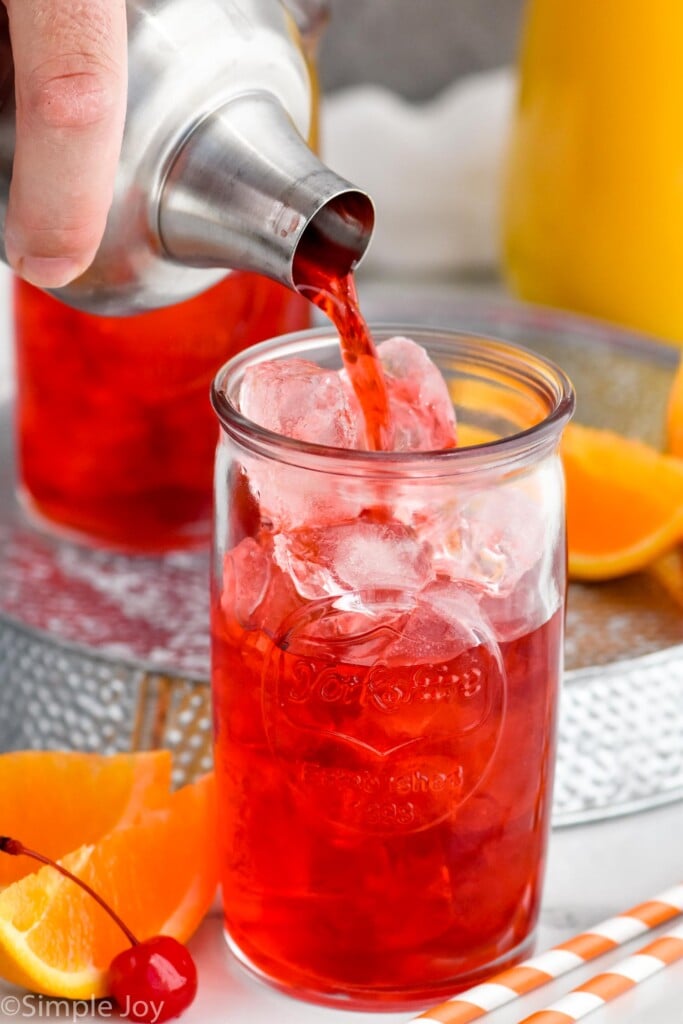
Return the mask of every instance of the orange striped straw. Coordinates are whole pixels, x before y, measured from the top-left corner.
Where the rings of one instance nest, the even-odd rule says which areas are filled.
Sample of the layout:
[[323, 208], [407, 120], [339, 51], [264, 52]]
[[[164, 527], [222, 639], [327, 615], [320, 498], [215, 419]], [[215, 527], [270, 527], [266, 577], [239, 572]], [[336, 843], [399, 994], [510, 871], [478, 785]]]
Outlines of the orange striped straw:
[[552, 1005], [525, 1018], [519, 1024], [573, 1024], [671, 964], [683, 958], [683, 924], [642, 948], [635, 954], [621, 961], [607, 971], [599, 974], [580, 986]]
[[[468, 1024], [489, 1012], [547, 983], [649, 931], [671, 920], [683, 912], [683, 883], [661, 893], [653, 899], [634, 907], [622, 914], [604, 921], [589, 930], [543, 953], [492, 977], [488, 982], [478, 985], [427, 1011], [408, 1024], [429, 1020], [436, 1021], [440, 1024]], [[556, 1020], [564, 1024], [576, 1018], [566, 1017], [534, 1020], [534, 1024], [555, 1024]]]

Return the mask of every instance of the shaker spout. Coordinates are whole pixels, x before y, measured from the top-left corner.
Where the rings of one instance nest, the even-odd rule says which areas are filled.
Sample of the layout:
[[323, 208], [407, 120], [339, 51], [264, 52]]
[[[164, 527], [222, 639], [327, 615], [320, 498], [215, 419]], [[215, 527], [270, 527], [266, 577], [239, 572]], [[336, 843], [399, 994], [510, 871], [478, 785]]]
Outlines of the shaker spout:
[[[174, 305], [214, 287], [233, 270], [252, 270], [294, 287], [298, 252], [324, 273], [345, 273], [361, 258], [372, 234], [374, 215], [371, 199], [323, 166], [306, 144], [314, 109], [313, 50], [329, 10], [329, 0], [126, 0], [129, 65], [126, 117], [113, 194], [103, 237], [91, 265], [77, 279], [51, 293], [73, 308], [105, 316], [127, 316]], [[0, 104], [0, 259], [4, 258], [4, 226], [14, 155], [16, 115], [14, 97]]]
[[293, 289], [297, 284], [297, 267], [310, 261], [337, 276], [343, 276], [359, 263], [370, 242], [374, 226], [374, 206], [369, 196], [327, 168], [307, 145], [278, 99], [267, 91], [253, 91], [237, 97], [205, 118], [193, 131], [179, 151], [164, 180], [159, 203], [159, 236], [168, 257], [189, 267], [229, 267], [262, 273]]

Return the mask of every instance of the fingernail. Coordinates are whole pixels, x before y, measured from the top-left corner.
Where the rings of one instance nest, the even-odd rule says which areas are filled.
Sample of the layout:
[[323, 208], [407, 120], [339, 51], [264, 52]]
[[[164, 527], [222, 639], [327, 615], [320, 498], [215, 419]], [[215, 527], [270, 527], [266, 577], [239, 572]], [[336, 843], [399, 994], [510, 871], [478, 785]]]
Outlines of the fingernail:
[[27, 281], [41, 288], [59, 288], [69, 283], [83, 271], [80, 264], [68, 258], [32, 257], [20, 257], [14, 264], [16, 272]]

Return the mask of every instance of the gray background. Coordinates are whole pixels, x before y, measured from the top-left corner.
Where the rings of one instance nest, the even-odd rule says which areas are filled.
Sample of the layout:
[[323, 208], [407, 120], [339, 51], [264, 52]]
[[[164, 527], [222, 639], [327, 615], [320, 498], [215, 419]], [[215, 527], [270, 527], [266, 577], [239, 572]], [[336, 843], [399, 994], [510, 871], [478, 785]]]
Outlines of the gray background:
[[371, 82], [384, 85], [412, 99], [428, 99], [462, 74], [511, 62], [515, 59], [523, 0], [331, 0], [332, 17], [323, 40], [320, 52], [320, 68], [323, 87], [328, 92], [345, 86]]

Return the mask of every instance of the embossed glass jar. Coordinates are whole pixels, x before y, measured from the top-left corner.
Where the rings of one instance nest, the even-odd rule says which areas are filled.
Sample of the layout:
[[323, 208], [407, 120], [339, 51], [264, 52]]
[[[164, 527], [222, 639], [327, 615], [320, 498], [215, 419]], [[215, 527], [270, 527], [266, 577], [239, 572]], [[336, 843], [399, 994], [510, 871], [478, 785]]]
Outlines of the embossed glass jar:
[[561, 666], [565, 580], [564, 492], [557, 443], [574, 406], [571, 385], [562, 372], [531, 352], [481, 338], [406, 328], [375, 331], [376, 340], [406, 332], [427, 349], [447, 380], [458, 418], [459, 448], [446, 451], [414, 453], [360, 452], [309, 444], [276, 435], [245, 419], [239, 411], [239, 390], [246, 368], [265, 360], [299, 357], [333, 370], [340, 365], [337, 338], [323, 329], [274, 339], [228, 362], [214, 382], [213, 403], [221, 424], [216, 471], [212, 619], [215, 761], [220, 801], [225, 926], [229, 944], [239, 959], [260, 975], [300, 996], [357, 1007], [400, 1007], [455, 991], [529, 952], [538, 915], [552, 791], [556, 707]]

